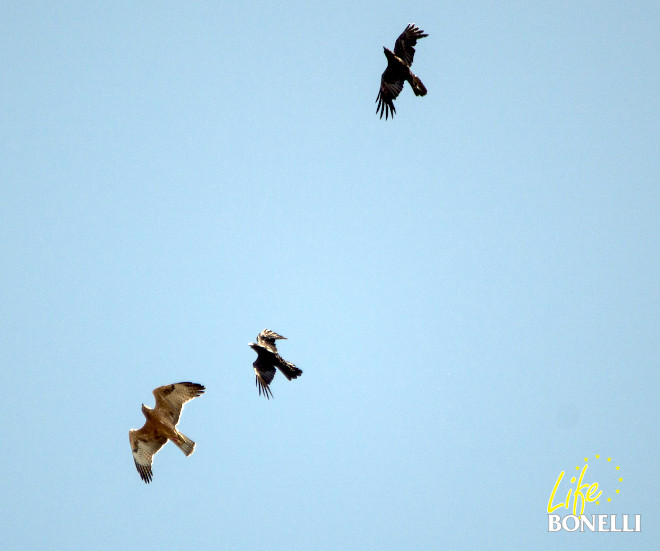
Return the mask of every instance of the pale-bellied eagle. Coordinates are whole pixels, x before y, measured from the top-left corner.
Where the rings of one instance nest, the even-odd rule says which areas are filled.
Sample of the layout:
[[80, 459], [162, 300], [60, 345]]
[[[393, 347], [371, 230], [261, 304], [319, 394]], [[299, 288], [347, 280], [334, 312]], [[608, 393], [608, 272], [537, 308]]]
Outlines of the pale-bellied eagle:
[[136, 467], [143, 481], [148, 484], [152, 479], [152, 467], [153, 456], [170, 440], [180, 448], [186, 456], [192, 455], [196, 443], [175, 429], [179, 420], [181, 412], [185, 403], [204, 393], [205, 387], [197, 383], [185, 382], [180, 382], [159, 387], [153, 390], [156, 401], [155, 409], [150, 409], [142, 403], [142, 411], [147, 420], [141, 430], [129, 430], [129, 439]]

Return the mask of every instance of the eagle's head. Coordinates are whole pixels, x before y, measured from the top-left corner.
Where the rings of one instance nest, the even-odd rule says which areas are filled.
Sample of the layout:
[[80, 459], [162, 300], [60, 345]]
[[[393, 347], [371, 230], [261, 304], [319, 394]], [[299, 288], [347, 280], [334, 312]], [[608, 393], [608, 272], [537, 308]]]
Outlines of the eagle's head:
[[394, 53], [386, 47], [383, 47], [384, 53], [384, 54], [388, 59], [388, 60], [393, 58], [394, 57], [395, 57]]

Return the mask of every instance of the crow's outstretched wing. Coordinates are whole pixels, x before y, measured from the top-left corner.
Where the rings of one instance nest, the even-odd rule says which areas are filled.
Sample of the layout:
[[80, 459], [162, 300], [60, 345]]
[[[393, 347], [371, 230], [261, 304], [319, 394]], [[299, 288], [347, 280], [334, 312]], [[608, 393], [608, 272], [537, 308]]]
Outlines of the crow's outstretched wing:
[[377, 101], [377, 113], [380, 113], [380, 119], [385, 114], [387, 120], [389, 115], [393, 117], [396, 110], [393, 103], [394, 99], [400, 94], [403, 89], [404, 81], [397, 78], [393, 71], [389, 67], [382, 73], [380, 88], [376, 101]]
[[259, 390], [259, 395], [263, 394], [268, 399], [272, 396], [272, 392], [269, 387], [269, 385], [275, 376], [276, 370], [272, 363], [262, 360], [261, 362], [259, 357], [253, 364], [255, 375], [255, 383]]
[[415, 52], [414, 46], [416, 45], [418, 39], [429, 36], [423, 31], [413, 24], [409, 24], [396, 41], [394, 49], [394, 54], [405, 62], [409, 67], [412, 65]]
[[257, 337], [257, 343], [262, 346], [273, 352], [277, 352], [276, 344], [275, 341], [281, 339], [286, 339], [286, 338], [268, 329], [264, 329]]

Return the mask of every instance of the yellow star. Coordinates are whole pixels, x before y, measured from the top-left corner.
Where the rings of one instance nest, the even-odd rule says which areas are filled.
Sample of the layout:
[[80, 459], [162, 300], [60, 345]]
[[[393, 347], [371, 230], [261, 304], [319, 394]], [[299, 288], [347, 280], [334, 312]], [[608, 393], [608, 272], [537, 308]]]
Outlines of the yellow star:
[[619, 478], [619, 482], [622, 482], [623, 479], [621, 478]]
[[618, 466], [616, 466], [616, 470], [619, 470], [621, 468]]
[[585, 457], [584, 459], [585, 463], [588, 462], [588, 458]]
[[596, 505], [599, 505], [600, 502], [598, 501], [596, 501]]
[[577, 467], [574, 469], [579, 470], [579, 466], [575, 466]]
[[611, 460], [611, 459], [609, 456], [607, 460], [609, 463]]
[[619, 489], [616, 489], [616, 492], [617, 494], [621, 492], [620, 491]]
[[597, 459], [601, 456], [598, 454], [596, 454], [595, 457]]
[[607, 501], [610, 502], [611, 500], [611, 498], [607, 498]]

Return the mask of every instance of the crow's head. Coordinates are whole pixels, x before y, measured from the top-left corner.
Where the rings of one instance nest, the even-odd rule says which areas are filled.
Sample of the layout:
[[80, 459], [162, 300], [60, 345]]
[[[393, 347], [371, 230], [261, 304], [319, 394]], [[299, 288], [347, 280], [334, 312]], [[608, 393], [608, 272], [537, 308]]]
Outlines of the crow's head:
[[396, 58], [396, 56], [392, 51], [385, 47], [383, 47], [385, 56], [387, 57], [389, 63], [395, 60]]

